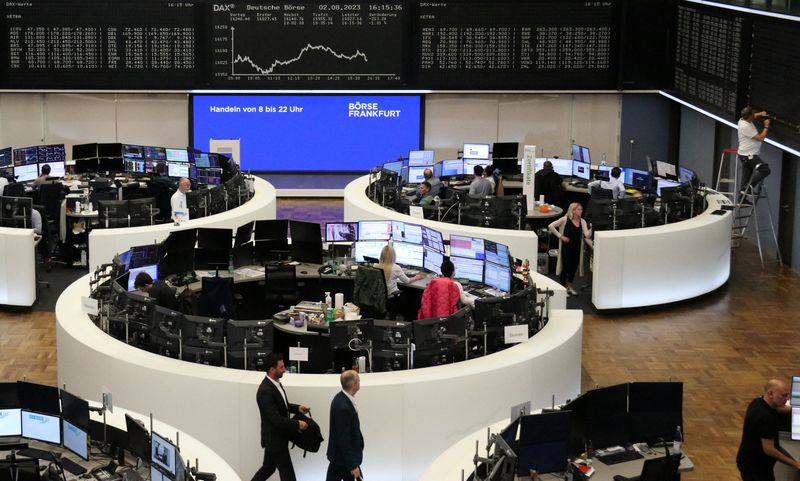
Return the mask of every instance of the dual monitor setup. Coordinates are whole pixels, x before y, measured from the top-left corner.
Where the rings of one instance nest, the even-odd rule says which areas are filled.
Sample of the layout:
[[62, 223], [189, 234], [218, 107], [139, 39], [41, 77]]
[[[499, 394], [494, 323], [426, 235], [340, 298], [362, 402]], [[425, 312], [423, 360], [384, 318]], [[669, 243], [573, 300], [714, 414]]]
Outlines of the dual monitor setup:
[[50, 144], [13, 149], [9, 147], [0, 149], [0, 176], [8, 178], [14, 178], [19, 182], [34, 181], [42, 172], [42, 168], [47, 164], [50, 168], [50, 177], [63, 177], [65, 173], [65, 144]]
[[504, 294], [511, 292], [512, 266], [508, 246], [485, 239], [452, 235], [447, 243], [443, 239], [441, 232], [421, 225], [398, 221], [377, 220], [346, 223], [326, 223], [326, 241], [330, 243], [352, 243], [352, 254], [357, 263], [378, 262], [382, 250], [390, 241], [396, 256], [395, 262], [399, 265], [415, 269], [423, 269], [441, 275], [441, 265], [447, 252], [448, 243], [450, 259], [455, 267], [455, 278], [478, 284], [484, 284]]
[[[683, 396], [683, 384], [679, 382], [632, 382], [588, 391], [559, 409], [532, 415], [515, 412], [509, 425], [502, 430], [496, 438], [497, 459], [505, 458], [496, 470], [507, 472], [509, 476], [487, 477], [483, 479], [501, 480], [512, 479], [514, 474], [527, 477], [534, 470], [540, 474], [564, 472], [567, 459], [578, 456], [592, 448], [596, 450], [619, 446], [629, 446], [633, 443], [645, 443], [657, 447], [663, 444], [665, 439], [672, 439], [677, 427], [682, 426]], [[621, 450], [615, 448], [607, 451], [607, 455], [597, 457], [600, 462], [610, 465], [642, 458], [638, 451], [632, 448]]]

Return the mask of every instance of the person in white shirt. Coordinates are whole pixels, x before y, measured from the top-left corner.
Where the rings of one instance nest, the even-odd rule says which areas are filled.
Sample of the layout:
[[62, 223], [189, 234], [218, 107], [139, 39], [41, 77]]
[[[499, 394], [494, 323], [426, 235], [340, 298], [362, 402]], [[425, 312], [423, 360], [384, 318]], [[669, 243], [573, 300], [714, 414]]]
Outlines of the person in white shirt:
[[400, 290], [398, 286], [398, 281], [407, 284], [423, 279], [426, 275], [420, 272], [412, 278], [408, 278], [401, 267], [396, 264], [396, 253], [392, 246], [387, 245], [382, 248], [377, 267], [383, 270], [385, 275], [387, 290], [387, 309], [392, 312], [401, 313], [406, 320], [412, 320], [409, 316], [413, 310], [408, 308], [410, 303]]
[[621, 174], [621, 169], [618, 167], [613, 167], [610, 172], [609, 181], [601, 180], [596, 180], [588, 184], [589, 193], [591, 197], [592, 189], [598, 187], [604, 189], [611, 190], [613, 199], [623, 198], [625, 195], [625, 187], [622, 181], [618, 180]]
[[177, 221], [176, 216], [176, 209], [187, 213], [183, 220], [188, 220], [188, 210], [186, 196], [186, 192], [190, 191], [191, 184], [188, 178], [181, 178], [178, 186], [178, 190], [172, 195], [170, 204], [171, 206], [172, 217], [173, 221]]
[[[766, 168], [761, 174], [752, 179], [754, 188], [769, 174], [769, 169], [759, 156], [761, 146], [767, 135], [769, 130], [771, 121], [766, 111], [754, 112], [752, 107], [748, 106], [742, 109], [740, 118], [737, 125], [739, 146], [737, 152], [738, 157], [742, 164], [742, 176], [741, 191], [744, 192], [749, 184], [753, 175], [755, 169], [759, 164], [763, 164]], [[758, 118], [763, 118], [763, 129], [759, 132], [753, 121]]]

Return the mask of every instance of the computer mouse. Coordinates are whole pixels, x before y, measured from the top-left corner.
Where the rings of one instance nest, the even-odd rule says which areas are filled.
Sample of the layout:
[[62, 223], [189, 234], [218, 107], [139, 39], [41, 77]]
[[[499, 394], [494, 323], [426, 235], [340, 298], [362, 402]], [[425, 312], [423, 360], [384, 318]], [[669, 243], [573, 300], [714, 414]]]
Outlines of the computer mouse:
[[306, 271], [300, 271], [301, 274], [308, 274], [308, 272]]

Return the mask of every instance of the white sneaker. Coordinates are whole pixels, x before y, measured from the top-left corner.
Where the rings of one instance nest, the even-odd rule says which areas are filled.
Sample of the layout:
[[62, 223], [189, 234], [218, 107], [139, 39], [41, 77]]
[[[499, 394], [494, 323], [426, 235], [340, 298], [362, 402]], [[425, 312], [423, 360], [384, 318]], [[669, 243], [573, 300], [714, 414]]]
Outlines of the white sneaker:
[[567, 288], [568, 295], [574, 296], [578, 295], [577, 291], [576, 291], [571, 287]]

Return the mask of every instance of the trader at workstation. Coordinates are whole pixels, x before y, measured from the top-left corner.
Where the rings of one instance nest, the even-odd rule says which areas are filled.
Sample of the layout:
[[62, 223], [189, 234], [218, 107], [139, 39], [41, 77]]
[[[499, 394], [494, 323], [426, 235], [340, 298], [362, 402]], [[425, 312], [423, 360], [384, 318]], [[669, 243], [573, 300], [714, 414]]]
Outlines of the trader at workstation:
[[494, 189], [490, 181], [483, 176], [484, 170], [482, 166], [476, 165], [473, 170], [474, 176], [469, 188], [469, 197], [478, 199], [493, 195], [494, 193]]
[[163, 280], [154, 281], [148, 272], [141, 271], [136, 276], [134, 280], [134, 288], [138, 291], [147, 293], [148, 297], [152, 298], [158, 306], [174, 310], [177, 306], [176, 289], [167, 285]]
[[422, 296], [420, 308], [417, 317], [419, 319], [425, 319], [435, 317], [443, 317], [451, 315], [459, 310], [459, 304], [473, 306], [475, 300], [466, 296], [460, 283], [456, 282], [452, 279], [455, 270], [454, 265], [449, 258], [445, 258], [440, 267], [442, 275], [438, 278], [433, 279], [428, 283]]
[[443, 186], [440, 179], [437, 177], [435, 177], [433, 171], [430, 169], [426, 169], [423, 173], [424, 179], [429, 184], [430, 188], [430, 195], [435, 196], [439, 194]]
[[360, 380], [358, 372], [354, 370], [349, 370], [341, 373], [340, 380], [342, 390], [335, 395], [331, 403], [330, 414], [330, 425], [327, 452], [327, 457], [329, 464], [325, 481], [352, 481], [363, 476], [360, 467], [363, 459], [364, 440], [360, 428], [360, 422], [355, 397], [360, 388]]
[[413, 320], [413, 308], [409, 309], [410, 301], [398, 287], [398, 282], [408, 284], [423, 279], [426, 275], [421, 272], [411, 278], [408, 278], [402, 268], [396, 264], [396, 254], [394, 249], [391, 245], [387, 245], [382, 248], [379, 259], [378, 268], [384, 271], [387, 290], [387, 310], [398, 313], [402, 315], [405, 321], [409, 321]]
[[424, 206], [429, 205], [433, 203], [434, 198], [431, 192], [432, 188], [428, 181], [423, 181], [418, 188], [418, 194], [412, 199], [412, 203], [418, 205]]
[[789, 389], [787, 383], [782, 380], [772, 379], [765, 385], [763, 395], [755, 399], [749, 404], [745, 414], [741, 441], [737, 455], [736, 462], [743, 481], [774, 481], [774, 462], [779, 461], [795, 469], [800, 470], [800, 463], [787, 454], [779, 445], [779, 427], [778, 415], [783, 414], [789, 414], [791, 407], [786, 405], [789, 396]]
[[296, 478], [288, 448], [289, 434], [293, 431], [302, 431], [308, 428], [306, 421], [290, 419], [289, 414], [299, 412], [305, 414], [309, 412], [308, 406], [289, 403], [287, 395], [280, 381], [286, 370], [282, 354], [270, 353], [266, 359], [267, 374], [258, 389], [256, 397], [261, 419], [261, 444], [264, 449], [264, 456], [262, 465], [250, 481], [265, 481], [278, 469], [280, 481], [295, 481]]
[[35, 189], [42, 185], [46, 184], [50, 182], [48, 178], [51, 171], [51, 167], [47, 164], [43, 164], [41, 168], [41, 172], [39, 176], [35, 179], [33, 185]]
[[[749, 106], [742, 109], [740, 118], [737, 125], [738, 137], [739, 146], [737, 152], [738, 157], [742, 164], [742, 175], [741, 192], [745, 191], [752, 178], [754, 188], [758, 186], [763, 179], [770, 173], [768, 165], [762, 161], [759, 155], [761, 146], [767, 135], [769, 130], [771, 121], [766, 111], [756, 112]], [[753, 121], [758, 118], [763, 118], [763, 129], [759, 132]], [[754, 178], [753, 176], [754, 170], [758, 164], [764, 164]]]
[[545, 203], [561, 206], [563, 199], [562, 178], [554, 169], [551, 161], [547, 160], [543, 163], [543, 168], [534, 174], [534, 194], [538, 196], [544, 195]]
[[592, 189], [595, 188], [600, 188], [612, 191], [612, 199], [619, 199], [625, 197], [625, 187], [622, 181], [618, 180], [621, 174], [621, 169], [618, 167], [613, 167], [610, 172], [609, 181], [601, 180], [597, 180], [593, 181], [588, 184], [588, 189], [591, 197]]
[[[190, 191], [191, 185], [190, 180], [186, 178], [181, 178], [177, 190], [172, 196], [170, 202], [173, 221], [184, 220], [188, 220], [188, 210], [186, 196], [186, 192]], [[184, 218], [180, 218], [183, 214]]]

